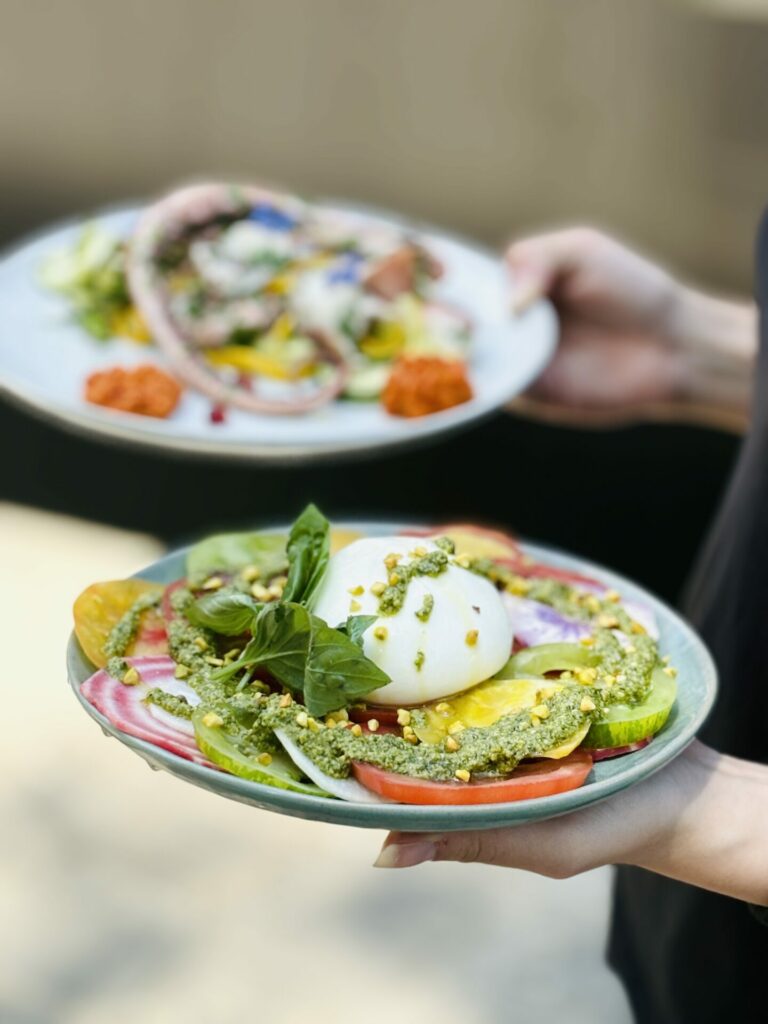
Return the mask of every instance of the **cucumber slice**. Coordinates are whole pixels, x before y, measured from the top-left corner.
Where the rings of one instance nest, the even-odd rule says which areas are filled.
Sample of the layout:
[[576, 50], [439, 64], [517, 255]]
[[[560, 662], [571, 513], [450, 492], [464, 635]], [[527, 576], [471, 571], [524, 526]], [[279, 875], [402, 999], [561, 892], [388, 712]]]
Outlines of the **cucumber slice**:
[[196, 741], [202, 753], [211, 761], [233, 775], [267, 785], [315, 796], [329, 796], [314, 784], [300, 782], [301, 772], [284, 753], [273, 753], [270, 765], [264, 765], [240, 751], [229, 736], [220, 727], [206, 725], [203, 721], [205, 713], [200, 709], [193, 711], [192, 720]]
[[540, 677], [551, 671], [564, 671], [598, 665], [598, 659], [591, 649], [579, 644], [560, 642], [540, 644], [525, 648], [512, 655], [506, 664], [495, 675], [495, 679], [509, 679], [527, 676]]
[[677, 689], [675, 681], [664, 673], [662, 669], [656, 668], [653, 673], [651, 690], [645, 701], [637, 705], [616, 704], [607, 708], [604, 716], [600, 720], [593, 722], [583, 744], [587, 749], [624, 747], [654, 735], [665, 725], [675, 701]]

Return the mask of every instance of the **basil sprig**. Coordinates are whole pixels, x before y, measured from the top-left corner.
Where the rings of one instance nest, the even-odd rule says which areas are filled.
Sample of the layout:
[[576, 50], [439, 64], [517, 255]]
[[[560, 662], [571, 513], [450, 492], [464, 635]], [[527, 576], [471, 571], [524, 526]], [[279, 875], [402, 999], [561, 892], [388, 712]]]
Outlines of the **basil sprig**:
[[287, 545], [288, 579], [281, 599], [264, 604], [244, 593], [229, 588], [201, 597], [185, 612], [191, 622], [228, 637], [250, 632], [252, 637], [237, 660], [214, 672], [214, 679], [226, 680], [244, 668], [264, 667], [282, 684], [296, 694], [301, 694], [310, 713], [319, 716], [338, 709], [390, 682], [390, 678], [362, 653], [363, 634], [376, 620], [376, 616], [365, 615], [351, 616], [337, 629], [311, 613], [311, 603], [328, 565], [330, 549], [330, 533], [328, 521], [314, 505], [309, 505], [293, 524]]
[[[253, 625], [253, 636], [238, 660], [214, 673], [216, 680], [226, 680], [243, 668], [264, 667], [282, 684], [296, 694], [303, 694], [303, 699], [311, 715], [320, 716], [343, 707], [373, 690], [390, 683], [390, 678], [364, 654], [358, 640], [371, 621], [356, 622], [352, 628], [356, 638], [330, 626], [296, 602], [274, 602], [263, 607]], [[371, 620], [371, 616], [360, 616], [356, 619]]]

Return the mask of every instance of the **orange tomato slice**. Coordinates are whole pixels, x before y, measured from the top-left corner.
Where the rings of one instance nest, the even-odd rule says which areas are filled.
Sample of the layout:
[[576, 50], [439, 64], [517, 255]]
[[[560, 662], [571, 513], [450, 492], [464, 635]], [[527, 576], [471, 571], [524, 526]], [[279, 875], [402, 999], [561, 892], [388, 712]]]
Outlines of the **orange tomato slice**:
[[[105, 667], [108, 658], [103, 649], [110, 632], [138, 598], [146, 594], [162, 595], [164, 589], [163, 585], [145, 580], [133, 579], [95, 583], [84, 590], [75, 601], [73, 609], [75, 634], [86, 656], [98, 667]], [[126, 653], [130, 655], [143, 655], [167, 653], [167, 638], [162, 617], [158, 609], [152, 607], [142, 614], [138, 633]]]

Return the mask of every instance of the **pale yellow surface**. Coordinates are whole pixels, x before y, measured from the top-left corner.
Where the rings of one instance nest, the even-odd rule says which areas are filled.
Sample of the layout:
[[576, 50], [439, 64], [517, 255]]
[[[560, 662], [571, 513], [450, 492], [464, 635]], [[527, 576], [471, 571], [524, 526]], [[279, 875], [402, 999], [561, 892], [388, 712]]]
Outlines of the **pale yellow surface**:
[[161, 552], [152, 539], [40, 512], [0, 505], [0, 566], [5, 584], [0, 602], [3, 642], [0, 761], [0, 1017], [4, 1024], [210, 1024], [337, 1022], [451, 1024], [545, 1020], [584, 1024], [626, 1024], [629, 1018], [619, 986], [602, 964], [608, 877], [603, 871], [563, 883], [476, 865], [431, 865], [398, 874], [370, 869], [382, 835], [284, 818], [225, 801], [149, 769], [137, 756], [104, 736], [79, 707], [65, 681], [64, 653], [72, 599], [87, 582], [132, 572]]

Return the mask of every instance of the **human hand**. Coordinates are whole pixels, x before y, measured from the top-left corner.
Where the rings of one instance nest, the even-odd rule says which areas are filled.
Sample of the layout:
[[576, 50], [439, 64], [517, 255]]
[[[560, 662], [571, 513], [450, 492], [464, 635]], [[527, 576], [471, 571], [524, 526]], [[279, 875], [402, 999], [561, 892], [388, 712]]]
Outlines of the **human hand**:
[[575, 813], [534, 823], [501, 829], [437, 834], [417, 833], [390, 833], [375, 866], [402, 868], [429, 861], [477, 862], [522, 869], [560, 880], [606, 864], [631, 864], [757, 904], [768, 905], [768, 768], [724, 756], [695, 741], [675, 761], [645, 781], [605, 801]]
[[756, 332], [754, 312], [750, 306], [719, 300], [687, 287], [661, 268], [610, 237], [590, 228], [571, 228], [516, 241], [505, 255], [513, 277], [513, 307], [519, 312], [539, 296], [550, 296], [561, 318], [561, 342], [554, 359], [529, 392], [530, 410], [557, 419], [585, 422], [640, 419], [659, 414], [709, 420], [720, 411], [743, 415], [747, 405]]

